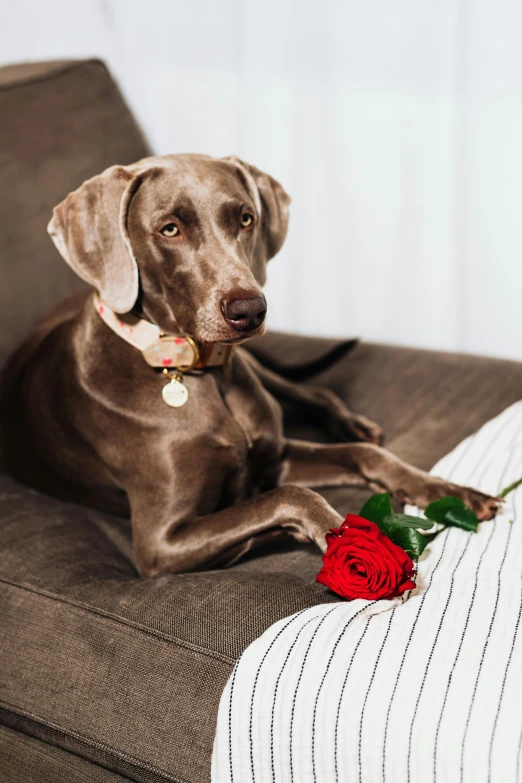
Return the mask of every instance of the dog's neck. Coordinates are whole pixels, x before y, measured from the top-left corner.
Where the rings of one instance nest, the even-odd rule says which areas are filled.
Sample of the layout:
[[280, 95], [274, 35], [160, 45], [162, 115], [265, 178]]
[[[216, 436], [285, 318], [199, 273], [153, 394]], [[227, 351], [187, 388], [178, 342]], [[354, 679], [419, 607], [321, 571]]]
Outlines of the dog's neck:
[[100, 300], [96, 292], [93, 298], [94, 306], [98, 314], [108, 327], [122, 339], [141, 352], [146, 362], [153, 367], [182, 370], [188, 372], [194, 369], [201, 369], [226, 365], [232, 356], [234, 346], [218, 343], [199, 343], [185, 335], [164, 334], [158, 326], [132, 313], [118, 315]]

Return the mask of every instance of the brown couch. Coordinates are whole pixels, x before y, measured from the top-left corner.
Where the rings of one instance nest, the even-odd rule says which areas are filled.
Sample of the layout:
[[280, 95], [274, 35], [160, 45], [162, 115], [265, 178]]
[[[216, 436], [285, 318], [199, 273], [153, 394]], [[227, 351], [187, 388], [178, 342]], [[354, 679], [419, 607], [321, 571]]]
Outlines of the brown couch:
[[[124, 781], [198, 783], [209, 780], [212, 743], [220, 694], [240, 652], [274, 621], [310, 605], [337, 599], [313, 580], [322, 562], [314, 548], [289, 544], [264, 551], [230, 569], [139, 580], [128, 555], [130, 538], [128, 521], [38, 495], [0, 474], [0, 781], [66, 783]], [[146, 144], [104, 65], [98, 61], [31, 64], [0, 69], [0, 228], [0, 255], [2, 266], [0, 352], [2, 361], [52, 303], [79, 285], [58, 255], [45, 231], [53, 205], [85, 179], [114, 163], [128, 164], [148, 153]], [[383, 423], [390, 449], [426, 469], [476, 427], [522, 396], [522, 365], [505, 361], [361, 343], [344, 345], [328, 360], [316, 380], [336, 390], [354, 408]], [[255, 350], [285, 364], [324, 356], [337, 342], [275, 335], [263, 339]], [[324, 493], [341, 512], [358, 510], [364, 494], [347, 489]], [[321, 437], [310, 424], [288, 418], [288, 429], [295, 435]]]

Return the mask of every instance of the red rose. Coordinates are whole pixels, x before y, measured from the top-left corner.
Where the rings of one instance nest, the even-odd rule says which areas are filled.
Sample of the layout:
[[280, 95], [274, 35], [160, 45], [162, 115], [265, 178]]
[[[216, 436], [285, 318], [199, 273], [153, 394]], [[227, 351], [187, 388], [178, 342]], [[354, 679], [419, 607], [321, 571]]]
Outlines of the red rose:
[[416, 586], [413, 580], [415, 574], [413, 562], [407, 553], [382, 533], [376, 524], [353, 514], [349, 514], [340, 528], [331, 530], [326, 536], [328, 547], [323, 557], [323, 567], [315, 579], [346, 599], [380, 599], [396, 597]]

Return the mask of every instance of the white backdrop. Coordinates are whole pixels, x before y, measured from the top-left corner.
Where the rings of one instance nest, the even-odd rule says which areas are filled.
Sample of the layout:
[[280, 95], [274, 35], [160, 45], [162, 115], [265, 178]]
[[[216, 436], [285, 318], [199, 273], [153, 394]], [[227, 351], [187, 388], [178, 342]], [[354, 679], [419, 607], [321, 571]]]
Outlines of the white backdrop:
[[309, 333], [362, 336], [383, 341], [522, 358], [522, 34], [522, 4], [517, 0], [440, 0], [435, 4], [410, 0], [204, 0], [45, 0], [1, 2], [0, 61], [95, 56], [105, 58], [157, 153], [197, 151], [215, 155], [237, 154], [280, 179], [293, 199], [290, 236], [283, 251], [271, 265], [267, 293], [271, 326]]

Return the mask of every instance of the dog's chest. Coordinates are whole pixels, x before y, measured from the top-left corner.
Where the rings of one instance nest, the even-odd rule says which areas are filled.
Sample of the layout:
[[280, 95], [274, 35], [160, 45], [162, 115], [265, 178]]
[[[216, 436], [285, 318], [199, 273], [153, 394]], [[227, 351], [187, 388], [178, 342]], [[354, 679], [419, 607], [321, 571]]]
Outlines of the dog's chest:
[[265, 390], [258, 378], [242, 367], [233, 375], [233, 382], [221, 393], [226, 410], [215, 433], [215, 438], [228, 448], [218, 450], [222, 457], [231, 465], [237, 494], [245, 496], [276, 486], [278, 480], [284, 446], [281, 408], [274, 398]]
[[233, 385], [224, 396], [226, 404], [232, 415], [234, 423], [239, 426], [244, 435], [246, 445], [249, 450], [278, 448], [283, 436], [281, 408], [278, 404], [258, 382], [250, 384]]

